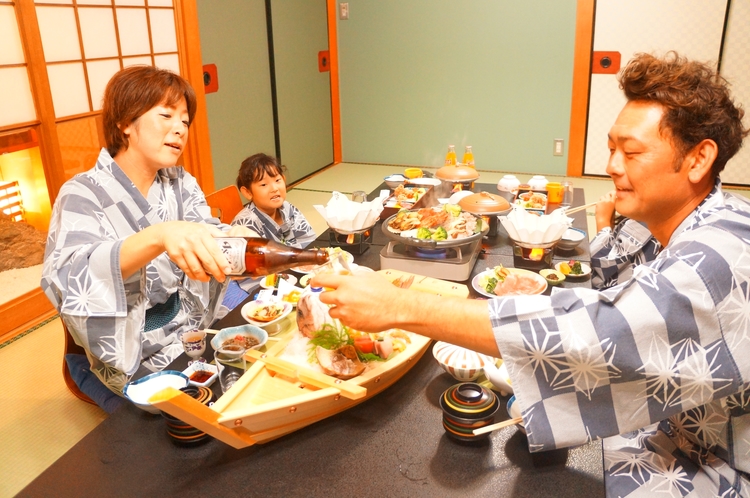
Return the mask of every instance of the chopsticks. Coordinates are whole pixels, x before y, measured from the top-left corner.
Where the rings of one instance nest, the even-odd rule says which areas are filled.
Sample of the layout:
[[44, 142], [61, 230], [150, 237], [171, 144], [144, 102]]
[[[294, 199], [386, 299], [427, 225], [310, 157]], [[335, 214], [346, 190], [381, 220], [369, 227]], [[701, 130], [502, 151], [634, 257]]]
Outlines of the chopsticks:
[[594, 206], [599, 202], [597, 201], [593, 202], [585, 205], [573, 208], [569, 208], [564, 211], [564, 214], [567, 215], [575, 213], [589, 208]]
[[519, 417], [511, 419], [479, 428], [472, 431], [474, 435], [479, 435], [494, 431], [508, 426], [517, 424], [522, 422], [522, 417]]

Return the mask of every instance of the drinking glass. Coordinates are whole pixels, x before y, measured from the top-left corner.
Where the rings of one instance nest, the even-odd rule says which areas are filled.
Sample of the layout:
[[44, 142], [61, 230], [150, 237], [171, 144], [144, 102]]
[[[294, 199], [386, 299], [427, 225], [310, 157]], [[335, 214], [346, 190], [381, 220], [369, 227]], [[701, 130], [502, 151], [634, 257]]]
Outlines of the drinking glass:
[[188, 362], [188, 366], [194, 362], [203, 362], [206, 360], [200, 356], [206, 351], [206, 332], [202, 330], [191, 330], [180, 333], [179, 338], [183, 346], [185, 352], [192, 360]]
[[352, 200], [353, 202], [362, 203], [366, 202], [367, 200], [367, 194], [363, 191], [355, 191], [351, 193]]
[[573, 188], [573, 183], [569, 181], [564, 181], [566, 182], [562, 182], [563, 196], [560, 205], [564, 207], [572, 206], [574, 192]]
[[246, 368], [245, 352], [245, 348], [237, 345], [223, 346], [216, 351], [214, 356], [219, 376], [222, 392], [226, 393], [244, 373]]

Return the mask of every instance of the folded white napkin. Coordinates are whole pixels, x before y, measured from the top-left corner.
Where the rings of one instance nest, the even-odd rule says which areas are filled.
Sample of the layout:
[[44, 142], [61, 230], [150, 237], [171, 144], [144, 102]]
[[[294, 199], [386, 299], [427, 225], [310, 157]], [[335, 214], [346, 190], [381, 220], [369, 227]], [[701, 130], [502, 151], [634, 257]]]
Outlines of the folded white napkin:
[[556, 210], [549, 214], [540, 216], [529, 212], [520, 206], [514, 206], [512, 211], [506, 216], [500, 217], [500, 221], [512, 239], [519, 242], [533, 244], [544, 244], [554, 242], [560, 239], [565, 231], [569, 228], [573, 220], [564, 214], [564, 210], [560, 209]]
[[313, 206], [325, 220], [332, 229], [347, 231], [354, 231], [368, 228], [374, 225], [379, 217], [384, 208], [383, 202], [390, 192], [381, 190], [380, 196], [372, 201], [360, 203], [351, 201], [347, 196], [339, 192], [334, 191], [331, 198], [325, 206], [317, 205]]

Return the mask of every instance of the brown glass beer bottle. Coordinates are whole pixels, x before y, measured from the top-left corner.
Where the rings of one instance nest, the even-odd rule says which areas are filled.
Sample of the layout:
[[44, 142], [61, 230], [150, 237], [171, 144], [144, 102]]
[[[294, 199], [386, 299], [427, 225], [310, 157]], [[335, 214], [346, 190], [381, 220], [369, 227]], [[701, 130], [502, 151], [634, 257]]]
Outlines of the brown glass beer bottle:
[[268, 275], [299, 266], [313, 264], [319, 265], [329, 261], [329, 253], [323, 249], [304, 250], [284, 245], [274, 241], [261, 238], [249, 237], [218, 237], [217, 242], [221, 250], [227, 259], [232, 271], [226, 274], [230, 276], [256, 277]]

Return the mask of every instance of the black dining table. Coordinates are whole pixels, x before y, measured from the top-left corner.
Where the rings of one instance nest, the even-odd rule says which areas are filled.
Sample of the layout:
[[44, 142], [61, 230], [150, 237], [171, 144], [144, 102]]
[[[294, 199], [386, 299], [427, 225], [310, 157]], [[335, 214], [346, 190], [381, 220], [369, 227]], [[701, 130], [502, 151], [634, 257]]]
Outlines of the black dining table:
[[[438, 366], [429, 350], [397, 383], [365, 402], [275, 440], [238, 450], [211, 438], [198, 447], [179, 447], [167, 436], [165, 421], [128, 403], [105, 420], [24, 489], [18, 496], [300, 496], [477, 497], [604, 496], [602, 442], [596, 441], [576, 447], [530, 454], [525, 436], [514, 425], [494, 432], [486, 440], [465, 444], [448, 438], [444, 432], [438, 398], [457, 381]], [[470, 287], [470, 298], [482, 298], [469, 284], [474, 275], [498, 264], [513, 267], [513, 252], [509, 236], [500, 225], [496, 236], [483, 238], [482, 250], [468, 280], [461, 282]], [[380, 222], [373, 228], [372, 239], [362, 254], [354, 254], [355, 263], [380, 270], [380, 252], [390, 239], [381, 231]], [[587, 238], [573, 252], [555, 252], [553, 263], [574, 259], [588, 263], [590, 256]], [[246, 323], [237, 307], [212, 327], [217, 329]], [[586, 230], [586, 213], [572, 214], [574, 227]], [[589, 278], [563, 281], [561, 287], [590, 286]], [[330, 247], [332, 239], [327, 229], [312, 245]], [[179, 370], [186, 368], [187, 357], [183, 354], [168, 368]], [[493, 184], [475, 184], [473, 191], [497, 192]], [[584, 204], [583, 189], [575, 189], [574, 206]], [[509, 418], [504, 408], [495, 415], [498, 422]], [[370, 200], [387, 188], [384, 184], [369, 195]], [[509, 398], [499, 395], [503, 408]], [[220, 395], [218, 381], [211, 387]]]

